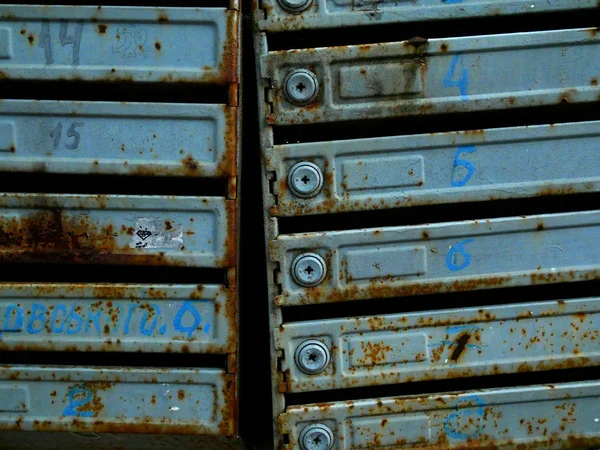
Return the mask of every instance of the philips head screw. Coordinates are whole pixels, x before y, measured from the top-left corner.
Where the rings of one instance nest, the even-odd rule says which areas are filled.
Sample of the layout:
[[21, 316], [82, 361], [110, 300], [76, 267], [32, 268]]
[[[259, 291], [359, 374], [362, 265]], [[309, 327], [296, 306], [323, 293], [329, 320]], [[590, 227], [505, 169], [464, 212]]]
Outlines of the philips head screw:
[[312, 287], [318, 285], [325, 279], [327, 268], [325, 260], [320, 255], [313, 253], [304, 253], [295, 258], [292, 264], [291, 271], [292, 276], [295, 282], [304, 287]]
[[311, 103], [317, 96], [319, 89], [318, 80], [313, 72], [303, 69], [299, 69], [290, 73], [286, 78], [284, 82], [284, 90], [286, 98], [291, 102], [298, 105], [305, 105]]
[[316, 340], [309, 340], [305, 341], [297, 347], [294, 357], [296, 364], [301, 371], [308, 374], [316, 374], [322, 372], [326, 368], [330, 361], [330, 352], [328, 347], [320, 341]]
[[299, 444], [302, 450], [331, 450], [334, 444], [334, 436], [332, 430], [324, 424], [312, 424], [303, 429], [299, 437]]
[[285, 10], [292, 13], [299, 13], [307, 9], [312, 4], [312, 0], [278, 0], [279, 5]]
[[310, 162], [299, 162], [292, 167], [288, 176], [288, 184], [291, 191], [296, 196], [304, 198], [308, 198], [316, 196], [321, 190], [323, 186], [323, 176], [321, 170], [317, 165]]

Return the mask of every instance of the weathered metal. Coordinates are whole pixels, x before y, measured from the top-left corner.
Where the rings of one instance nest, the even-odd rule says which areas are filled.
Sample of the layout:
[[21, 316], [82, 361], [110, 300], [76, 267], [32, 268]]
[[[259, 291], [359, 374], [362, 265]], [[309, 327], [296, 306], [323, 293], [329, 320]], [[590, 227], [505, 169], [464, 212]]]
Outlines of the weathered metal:
[[[600, 100], [600, 61], [594, 57], [599, 51], [600, 37], [596, 28], [426, 40], [416, 38], [408, 41], [339, 47], [300, 49], [269, 52], [259, 57], [260, 75], [272, 90], [269, 94], [270, 110], [265, 117], [268, 124], [287, 125], [359, 120], [504, 109], [571, 103], [594, 102]], [[289, 74], [301, 69], [310, 71], [316, 75], [321, 90], [312, 103], [301, 107], [286, 100], [284, 85]], [[532, 68], [531, 60], [544, 61], [543, 69]]]
[[[298, 144], [279, 145], [265, 150], [267, 170], [274, 173], [277, 181], [273, 183], [273, 191], [278, 203], [269, 210], [274, 216], [289, 216], [408, 207], [412, 206], [594, 192], [600, 190], [600, 165], [589, 162], [600, 160], [600, 149], [597, 144], [600, 134], [600, 121], [548, 125], [426, 134]], [[289, 175], [295, 165], [306, 161], [312, 162], [323, 175], [323, 189], [311, 198], [303, 198], [297, 195], [290, 184]]]
[[451, 310], [286, 323], [274, 331], [276, 346], [286, 355], [293, 355], [308, 340], [316, 340], [331, 353], [331, 360], [321, 372], [310, 374], [288, 356], [281, 360], [281, 370], [286, 374], [287, 392], [302, 392], [421, 381], [572, 368], [600, 365], [600, 298], [516, 304], [481, 308], [477, 307]]
[[9, 284], [0, 284], [0, 351], [136, 352], [197, 353], [231, 353], [236, 351], [236, 321], [235, 293], [219, 285], [158, 285], [96, 284]]
[[585, 449], [597, 446], [600, 441], [600, 424], [598, 420], [598, 404], [600, 397], [600, 384], [596, 381], [482, 390], [456, 393], [423, 395], [291, 406], [279, 417], [280, 431], [290, 439], [284, 449], [299, 450], [298, 437], [304, 428], [315, 423], [324, 424], [332, 430], [335, 437], [335, 448], [341, 450], [363, 448], [444, 449], [500, 448], [509, 450], [526, 449], [558, 450], [563, 449]]
[[89, 367], [16, 366], [0, 366], [0, 390], [3, 400], [0, 404], [0, 430], [61, 431], [109, 433], [159, 433], [198, 434], [232, 436], [236, 433], [232, 417], [234, 400], [234, 377], [216, 369], [158, 369]]
[[[259, 0], [255, 19], [258, 29], [270, 32], [284, 32], [288, 31], [330, 28], [339, 28], [364, 25], [368, 26], [388, 24], [401, 24], [434, 20], [454, 20], [466, 18], [479, 18], [526, 15], [528, 20], [534, 21], [536, 13], [563, 12], [574, 10], [591, 10], [598, 7], [597, 0], [555, 0], [551, 2], [544, 0], [427, 0], [398, 1], [394, 0], [314, 0], [310, 1], [268, 0]], [[515, 18], [507, 17], [508, 21]]]
[[0, 171], [118, 174], [127, 175], [213, 177], [235, 176], [237, 145], [237, 109], [223, 105], [86, 102], [55, 101], [3, 100], [0, 112]]
[[[596, 244], [600, 238], [600, 211], [581, 212], [505, 218], [374, 229], [282, 235], [270, 243], [271, 260], [279, 264], [278, 281], [283, 291], [274, 298], [277, 305], [282, 306], [425, 294], [598, 279], [600, 275], [600, 247]], [[326, 262], [328, 270], [322, 283], [305, 289], [294, 281], [292, 263], [298, 255], [307, 251], [319, 254]]]
[[111, 195], [65, 195], [1, 194], [0, 207], [3, 211], [0, 220], [0, 262], [29, 262], [34, 261], [109, 264], [139, 264], [208, 267], [230, 267], [235, 265], [235, 202], [216, 197], [125, 196]]
[[101, 6], [48, 6], [2, 5], [0, 9], [0, 79], [35, 80], [75, 80], [121, 82], [190, 82], [208, 84], [238, 83], [238, 12], [221, 8], [144, 8]]

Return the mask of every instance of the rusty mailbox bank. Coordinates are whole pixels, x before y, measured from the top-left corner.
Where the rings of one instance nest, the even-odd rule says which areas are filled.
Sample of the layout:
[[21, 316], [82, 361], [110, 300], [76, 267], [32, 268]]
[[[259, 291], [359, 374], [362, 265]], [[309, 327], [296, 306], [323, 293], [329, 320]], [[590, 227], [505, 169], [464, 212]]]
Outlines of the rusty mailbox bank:
[[0, 79], [3, 99], [0, 103], [0, 273], [0, 448], [134, 448], [241, 447], [237, 429], [237, 288], [237, 226], [239, 5], [235, 0], [214, 7], [153, 7], [0, 5]]
[[260, 113], [272, 348], [271, 364], [276, 448], [291, 450], [345, 450], [367, 448], [430, 449], [500, 448], [515, 449], [586, 449], [600, 446], [600, 301], [597, 281], [600, 273], [600, 124], [599, 119], [600, 37], [592, 22], [599, 12], [597, 1], [477, 0], [256, 0], [253, 9]]

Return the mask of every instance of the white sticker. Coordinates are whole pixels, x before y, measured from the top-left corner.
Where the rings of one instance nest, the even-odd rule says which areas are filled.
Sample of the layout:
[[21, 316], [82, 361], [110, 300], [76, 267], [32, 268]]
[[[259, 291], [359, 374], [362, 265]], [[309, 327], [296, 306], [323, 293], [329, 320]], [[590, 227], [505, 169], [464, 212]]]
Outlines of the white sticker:
[[148, 248], [155, 249], [159, 248], [168, 249], [177, 249], [183, 246], [183, 228], [172, 221], [164, 220], [156, 218], [136, 218], [135, 223], [135, 229], [132, 241], [129, 246], [132, 248]]

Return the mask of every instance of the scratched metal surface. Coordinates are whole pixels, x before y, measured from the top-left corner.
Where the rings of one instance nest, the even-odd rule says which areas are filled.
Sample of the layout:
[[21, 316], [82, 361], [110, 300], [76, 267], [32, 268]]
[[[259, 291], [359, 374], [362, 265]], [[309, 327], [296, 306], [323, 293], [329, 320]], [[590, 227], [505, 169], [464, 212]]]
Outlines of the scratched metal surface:
[[234, 265], [235, 245], [235, 217], [234, 202], [215, 197], [125, 196], [115, 195], [69, 195], [1, 194], [0, 199], [0, 262], [72, 262], [77, 263], [170, 265], [204, 267], [226, 267]]
[[234, 293], [219, 285], [157, 285], [95, 284], [14, 284], [2, 283], [0, 287], [0, 351], [75, 351], [203, 353], [230, 353], [236, 350], [236, 313]]
[[[280, 265], [279, 281], [283, 292], [274, 300], [281, 306], [424, 294], [597, 279], [600, 272], [600, 211], [581, 212], [517, 217], [373, 229], [282, 235], [270, 243], [271, 259]], [[290, 272], [293, 260], [303, 252], [313, 252], [321, 255], [328, 267], [325, 279], [315, 287], [305, 288], [295, 283]]]
[[235, 433], [231, 416], [234, 398], [233, 385], [233, 376], [216, 369], [164, 369], [32, 366], [6, 366], [0, 366], [0, 394], [4, 400], [0, 404], [0, 430], [105, 432], [201, 434], [231, 436]]
[[0, 171], [38, 171], [58, 173], [81, 173], [126, 174], [150, 176], [172, 176], [215, 177], [234, 176], [236, 172], [237, 128], [237, 109], [221, 105], [48, 101], [4, 100], [0, 114]]
[[527, 449], [557, 450], [595, 448], [600, 442], [600, 422], [598, 418], [598, 404], [600, 400], [600, 383], [596, 381], [500, 389], [478, 390], [463, 393], [435, 394], [407, 397], [373, 399], [331, 403], [290, 406], [280, 418], [280, 431], [289, 437], [289, 444], [284, 447], [288, 450], [299, 450], [298, 437], [301, 430], [311, 423], [325, 424], [332, 429], [335, 437], [333, 449], [340, 450], [361, 448], [444, 449], [499, 448], [510, 450]]
[[[259, 56], [260, 74], [272, 91], [268, 92], [271, 111], [267, 112], [266, 120], [269, 125], [286, 125], [372, 119], [501, 109], [570, 103], [595, 102], [600, 98], [600, 61], [595, 57], [600, 47], [600, 39], [596, 28], [426, 40], [417, 38], [410, 41], [339, 47], [302, 49], [268, 52]], [[319, 93], [311, 104], [304, 106], [295, 105], [286, 100], [282, 86], [287, 75], [297, 69], [308, 69], [316, 75], [320, 86]], [[532, 61], [544, 61], [543, 65], [532, 64]]]
[[[272, 185], [278, 202], [269, 212], [276, 216], [299, 216], [310, 214], [406, 207], [410, 206], [590, 192], [597, 192], [600, 188], [600, 166], [588, 162], [600, 160], [600, 149], [597, 144], [600, 136], [600, 121], [539, 126], [506, 128], [352, 140], [282, 145], [265, 150], [268, 171], [275, 171], [277, 182]], [[321, 167], [324, 183], [323, 190], [315, 197], [306, 199], [296, 196], [288, 187], [288, 174], [292, 166], [300, 161], [310, 161]]]
[[0, 78], [27, 80], [57, 80], [183, 82], [227, 84], [238, 82], [238, 12], [219, 8], [149, 8], [78, 6], [52, 6], [0, 5]]
[[282, 8], [276, 0], [261, 0], [255, 19], [258, 29], [270, 32], [332, 28], [366, 25], [370, 26], [394, 23], [418, 22], [432, 20], [454, 20], [464, 18], [477, 18], [522, 15], [532, 16], [529, 20], [535, 20], [535, 13], [541, 13], [598, 8], [597, 0], [455, 0], [412, 0], [408, 1], [386, 0], [313, 0], [308, 8], [299, 13], [291, 13]]
[[[274, 331], [277, 346], [287, 357], [282, 360], [281, 370], [287, 374], [287, 392], [301, 392], [474, 376], [562, 369], [600, 365], [600, 297], [587, 299], [528, 303], [480, 308], [475, 307], [454, 310], [286, 323]], [[330, 349], [331, 361], [322, 373], [309, 375], [298, 369], [293, 357], [297, 348], [308, 339], [318, 339]]]

